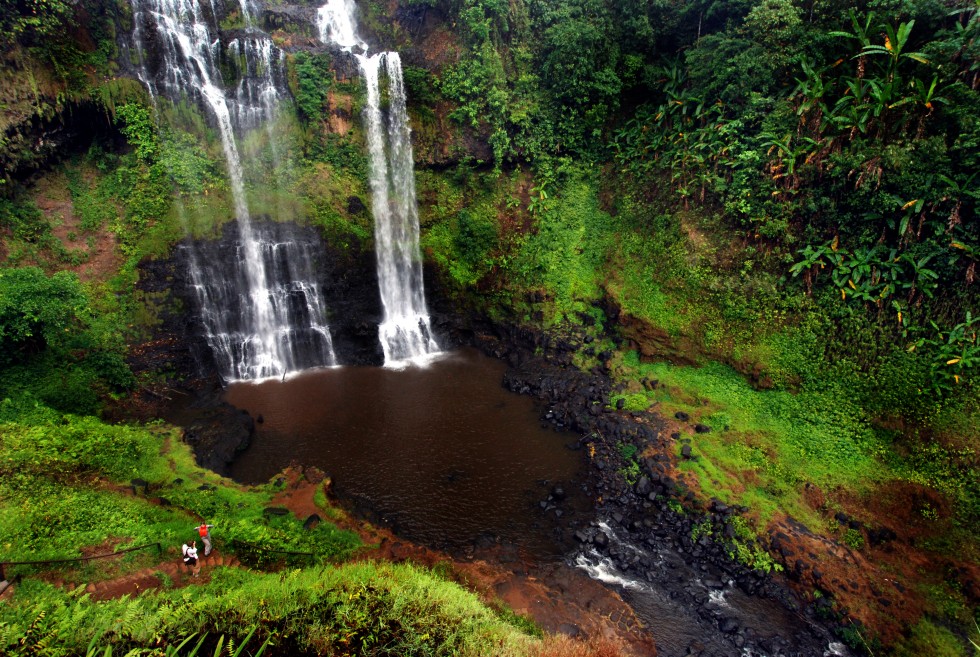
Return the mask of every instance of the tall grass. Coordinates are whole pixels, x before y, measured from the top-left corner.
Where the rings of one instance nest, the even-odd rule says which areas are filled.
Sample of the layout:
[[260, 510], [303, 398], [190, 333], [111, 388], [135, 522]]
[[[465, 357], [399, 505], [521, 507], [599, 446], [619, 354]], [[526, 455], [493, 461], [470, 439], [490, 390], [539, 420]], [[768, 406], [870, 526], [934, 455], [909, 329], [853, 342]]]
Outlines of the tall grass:
[[94, 637], [121, 649], [174, 645], [191, 634], [212, 633], [240, 642], [253, 627], [260, 642], [271, 638], [270, 654], [362, 654], [399, 656], [424, 655], [449, 655], [470, 656], [523, 654], [537, 640], [502, 619], [471, 593], [414, 565], [383, 563], [360, 563], [327, 568], [319, 567], [267, 575], [238, 569], [217, 570], [206, 585], [93, 603], [81, 592], [66, 592], [39, 582], [24, 582], [13, 601], [0, 610], [0, 650], [9, 655], [57, 655], [83, 653]]

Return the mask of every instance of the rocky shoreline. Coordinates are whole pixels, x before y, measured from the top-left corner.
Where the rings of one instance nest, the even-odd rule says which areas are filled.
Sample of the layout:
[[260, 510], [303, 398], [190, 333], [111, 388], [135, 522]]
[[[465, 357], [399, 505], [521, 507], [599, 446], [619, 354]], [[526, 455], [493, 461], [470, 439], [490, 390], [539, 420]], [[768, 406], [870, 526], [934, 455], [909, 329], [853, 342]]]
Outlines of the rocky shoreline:
[[[729, 507], [717, 500], [702, 501], [675, 476], [675, 455], [679, 436], [664, 418], [652, 413], [623, 411], [610, 405], [613, 384], [606, 365], [585, 373], [570, 364], [574, 351], [587, 347], [587, 337], [556, 338], [522, 327], [504, 327], [484, 323], [471, 342], [488, 354], [511, 364], [502, 384], [515, 393], [531, 395], [543, 405], [542, 419], [560, 430], [569, 430], [581, 435], [580, 446], [591, 454], [588, 485], [595, 497], [595, 518], [588, 527], [572, 530], [581, 547], [615, 570], [618, 586], [645, 585], [670, 602], [666, 607], [661, 600], [658, 611], [686, 614], [684, 621], [701, 635], [673, 652], [664, 651], [662, 637], [656, 637], [661, 654], [746, 655], [800, 655], [849, 654], [834, 636], [844, 628], [834, 618], [827, 596], [809, 605], [795, 593], [788, 578], [755, 570], [731, 559], [728, 542], [735, 535], [732, 519], [749, 509]], [[749, 619], [732, 604], [714, 604], [734, 590], [736, 597], [770, 601], [766, 611], [783, 617]], [[632, 486], [621, 472], [627, 465], [623, 450], [636, 454], [640, 472]]]

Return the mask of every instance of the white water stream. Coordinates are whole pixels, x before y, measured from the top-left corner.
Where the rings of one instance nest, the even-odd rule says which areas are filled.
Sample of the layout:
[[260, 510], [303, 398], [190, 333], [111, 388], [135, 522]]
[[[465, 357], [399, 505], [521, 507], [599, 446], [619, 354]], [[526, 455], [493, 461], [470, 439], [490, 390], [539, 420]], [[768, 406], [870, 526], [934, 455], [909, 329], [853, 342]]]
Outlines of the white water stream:
[[[323, 301], [312, 278], [282, 279], [278, 274], [312, 276], [311, 266], [279, 263], [280, 245], [263, 242], [255, 233], [246, 197], [246, 183], [235, 132], [271, 125], [281, 96], [274, 74], [282, 69], [282, 54], [266, 35], [254, 28], [246, 0], [239, 2], [246, 33], [223, 46], [213, 9], [195, 0], [133, 0], [135, 30], [133, 39], [141, 58], [140, 76], [154, 97], [161, 94], [177, 102], [186, 97], [196, 98], [206, 107], [220, 136], [239, 231], [240, 247], [226, 273], [215, 269], [215, 263], [202, 263], [200, 258], [190, 257], [191, 276], [200, 306], [208, 341], [224, 380], [247, 380], [277, 377], [298, 369], [336, 364]], [[239, 81], [234, 89], [224, 88], [218, 62], [224, 47], [230, 60], [240, 62]], [[151, 38], [160, 61], [151, 67], [147, 60]], [[303, 298], [306, 311], [298, 313], [302, 323], [297, 325], [296, 298]], [[309, 253], [289, 253], [290, 258], [309, 258]], [[318, 337], [296, 341], [297, 334]]]
[[[379, 288], [385, 315], [378, 331], [387, 367], [396, 367], [410, 361], [418, 362], [441, 352], [433, 334], [425, 301], [419, 237], [419, 222], [415, 187], [413, 155], [400, 57], [396, 51], [367, 55], [367, 43], [357, 35], [356, 8], [352, 0], [330, 0], [318, 10], [318, 26], [322, 40], [355, 54], [365, 82], [367, 101], [364, 111], [368, 148]], [[387, 79], [387, 97], [382, 100], [381, 83]]]

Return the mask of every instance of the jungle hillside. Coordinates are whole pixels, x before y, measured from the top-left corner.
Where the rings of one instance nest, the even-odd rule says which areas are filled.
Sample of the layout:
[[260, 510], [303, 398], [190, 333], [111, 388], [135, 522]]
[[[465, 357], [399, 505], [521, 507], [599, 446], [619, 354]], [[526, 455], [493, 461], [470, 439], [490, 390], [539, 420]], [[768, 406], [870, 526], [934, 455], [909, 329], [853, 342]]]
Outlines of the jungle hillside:
[[[725, 529], [705, 520], [690, 538], [722, 542], [732, 561], [781, 580], [840, 629], [840, 640], [857, 654], [960, 657], [980, 655], [980, 219], [980, 3], [972, 0], [365, 0], [357, 2], [363, 34], [401, 55], [414, 153], [422, 256], [428, 284], [461, 316], [546, 336], [545, 343], [570, 345], [567, 368], [609, 377], [609, 413], [653, 413], [669, 425], [671, 475], [691, 496], [669, 501], [672, 511], [699, 519], [712, 504], [744, 509]], [[208, 114], [191, 100], [156, 96], [139, 76], [133, 0], [0, 0], [0, 559], [6, 562], [75, 558], [159, 541], [171, 551], [198, 518], [227, 513], [227, 548], [240, 560], [198, 583], [161, 571], [151, 592], [103, 601], [79, 583], [114, 579], [156, 566], [148, 552], [72, 569], [8, 566], [23, 579], [0, 602], [0, 651], [9, 654], [252, 654], [265, 643], [266, 654], [408, 655], [619, 654], [613, 646], [565, 642], [493, 600], [482, 599], [445, 569], [358, 560], [365, 540], [320, 489], [315, 500], [324, 521], [308, 532], [299, 518], [268, 512], [283, 484], [245, 488], [196, 465], [179, 429], [141, 413], [138, 400], [167, 394], [181, 369], [166, 360], [135, 365], [179, 307], [166, 291], [140, 285], [147, 268], [170, 257], [181, 240], [214, 238], [236, 215], [220, 136]], [[244, 190], [254, 214], [312, 227], [351, 264], [373, 251], [361, 82], [345, 55], [317, 41], [315, 2], [272, 0], [209, 8], [219, 32], [235, 36], [254, 20], [282, 52], [289, 94], [274, 122], [242, 141]], [[237, 567], [256, 556], [231, 542], [313, 555], [276, 572]], [[631, 491], [646, 477], [643, 447], [620, 445], [616, 473]], [[226, 54], [220, 64], [228, 88], [244, 75], [244, 62]], [[159, 486], [166, 507], [139, 493], [135, 480]]]

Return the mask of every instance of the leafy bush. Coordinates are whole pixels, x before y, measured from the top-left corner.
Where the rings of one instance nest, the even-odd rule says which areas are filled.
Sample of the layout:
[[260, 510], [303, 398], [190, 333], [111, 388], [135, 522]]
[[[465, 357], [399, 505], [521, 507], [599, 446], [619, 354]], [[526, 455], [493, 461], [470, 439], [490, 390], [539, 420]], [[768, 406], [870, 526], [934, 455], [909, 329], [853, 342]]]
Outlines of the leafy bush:
[[18, 472], [23, 475], [68, 478], [79, 476], [99, 475], [125, 481], [134, 476], [145, 476], [152, 463], [156, 442], [145, 430], [125, 426], [107, 425], [92, 417], [64, 416], [59, 423], [35, 425], [4, 425], [2, 443], [5, 456], [3, 467], [6, 477]]
[[51, 238], [51, 226], [33, 202], [25, 200], [13, 200], [0, 197], [0, 226], [7, 228], [16, 239], [35, 244], [42, 243]]
[[569, 185], [554, 207], [539, 215], [536, 233], [527, 238], [513, 262], [518, 282], [529, 289], [542, 289], [553, 298], [555, 323], [564, 317], [577, 322], [575, 313], [588, 311], [599, 296], [598, 275], [612, 237], [609, 231], [609, 216], [600, 210], [593, 189], [586, 183], [578, 182]]
[[31, 353], [36, 353], [48, 346], [65, 345], [66, 336], [79, 328], [83, 322], [88, 303], [76, 275], [66, 272], [59, 272], [49, 277], [36, 267], [0, 270], [0, 359], [7, 363], [22, 359]]
[[7, 50], [16, 42], [21, 41], [29, 45], [42, 45], [45, 39], [60, 36], [67, 28], [74, 17], [74, 4], [64, 0], [1, 0], [0, 5], [0, 50]]
[[[105, 189], [98, 186], [94, 189], [83, 180], [78, 169], [70, 167], [65, 171], [68, 182], [68, 188], [71, 195], [73, 211], [80, 219], [80, 228], [87, 232], [93, 232], [109, 224], [118, 217], [109, 195], [105, 193]], [[97, 158], [99, 154], [92, 154]]]
[[94, 317], [88, 298], [75, 274], [61, 271], [48, 277], [38, 267], [0, 270], [0, 360], [6, 367], [0, 375], [0, 389], [9, 395], [21, 395], [27, 391], [49, 404], [66, 412], [93, 413], [97, 411], [101, 396], [111, 391], [129, 388], [135, 381], [123, 358], [125, 345], [111, 314]]
[[320, 121], [325, 107], [327, 96], [333, 86], [334, 76], [331, 67], [331, 61], [329, 56], [325, 54], [311, 54], [304, 52], [298, 52], [292, 58], [292, 69], [295, 75], [294, 90], [295, 101], [301, 115], [307, 122]]

